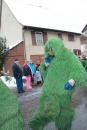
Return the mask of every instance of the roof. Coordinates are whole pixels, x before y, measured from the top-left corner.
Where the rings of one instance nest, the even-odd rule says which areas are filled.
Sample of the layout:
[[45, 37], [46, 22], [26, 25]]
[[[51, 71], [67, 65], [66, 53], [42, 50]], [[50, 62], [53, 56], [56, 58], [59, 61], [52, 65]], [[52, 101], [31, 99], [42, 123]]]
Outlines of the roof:
[[87, 27], [87, 24], [86, 24], [82, 31], [83, 33], [84, 31]]
[[10, 9], [13, 14], [16, 18], [18, 22], [22, 24], [24, 26], [36, 27], [41, 28], [46, 28], [48, 29], [59, 30], [68, 32], [79, 33], [80, 35], [81, 31], [79, 27], [78, 29], [78, 26], [73, 24], [73, 22], [71, 23], [66, 19], [68, 18], [64, 19], [63, 16], [62, 18], [58, 12], [54, 12], [50, 10], [44, 8], [40, 6], [34, 6], [29, 4], [23, 3], [25, 2], [20, 2], [16, 0], [4, 0], [7, 5]]
[[24, 42], [22, 41], [24, 40], [20, 41], [10, 46], [9, 47], [10, 50], [14, 48], [14, 47], [18, 45], [22, 42]]

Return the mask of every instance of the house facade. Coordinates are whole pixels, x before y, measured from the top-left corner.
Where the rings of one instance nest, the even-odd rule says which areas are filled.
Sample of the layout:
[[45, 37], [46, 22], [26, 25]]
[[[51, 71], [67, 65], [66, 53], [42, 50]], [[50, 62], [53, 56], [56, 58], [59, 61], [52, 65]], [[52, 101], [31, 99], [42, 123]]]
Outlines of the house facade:
[[87, 24], [86, 24], [82, 31], [82, 34], [80, 38], [81, 42], [81, 48], [82, 54], [87, 56]]
[[[32, 20], [33, 15], [30, 19], [29, 19], [28, 14], [26, 17], [21, 16], [16, 16], [18, 15], [17, 11], [18, 10], [14, 11], [12, 5], [9, 4], [9, 1], [12, 2], [9, 0], [10, 1], [6, 0], [2, 0], [2, 7], [1, 24], [1, 31], [0, 33], [3, 38], [6, 37], [7, 41], [7, 45], [9, 46], [13, 45], [18, 42], [21, 41], [23, 41], [23, 47], [24, 59], [26, 59], [30, 60], [30, 59], [34, 60], [34, 62], [35, 64], [38, 60], [43, 61], [44, 57], [44, 45], [47, 40], [51, 38], [57, 37], [61, 38], [65, 46], [69, 49], [73, 51], [76, 55], [80, 55], [81, 53], [80, 35], [81, 35], [80, 33], [72, 31], [71, 29], [71, 31], [68, 29], [61, 30], [56, 27], [57, 28], [52, 27], [53, 28], [49, 27], [49, 22], [47, 27], [47, 25], [43, 26], [42, 25], [40, 26], [37, 25], [31, 24], [33, 22]], [[24, 21], [26, 18], [30, 20], [26, 23], [25, 22], [25, 21]], [[55, 25], [55, 23], [52, 22], [52, 23], [51, 27], [53, 24]], [[39, 6], [40, 11], [39, 12], [42, 10]], [[25, 15], [28, 13], [30, 12], [26, 12]], [[42, 23], [40, 21], [39, 25]], [[27, 8], [26, 6], [25, 10]], [[21, 10], [21, 8], [18, 9]], [[36, 22], [34, 22], [34, 23], [38, 23]], [[15, 0], [11, 0], [13, 1]], [[20, 17], [24, 17], [22, 18]], [[60, 26], [59, 24], [58, 26]], [[16, 7], [17, 9], [17, 6]], [[28, 8], [29, 10], [29, 7]], [[31, 17], [31, 14], [30, 15]]]
[[[47, 40], [54, 37], [58, 37], [61, 38], [64, 43], [64, 44], [68, 49], [72, 50], [75, 54], [80, 55], [81, 53], [80, 37], [79, 33], [78, 35], [74, 33], [65, 32], [61, 31], [60, 32], [58, 31], [46, 29], [45, 30], [43, 29], [30, 28], [29, 30], [28, 28], [24, 35], [25, 43], [25, 54], [27, 59], [29, 59], [29, 55], [30, 57], [30, 58], [34, 59], [34, 57], [39, 57], [39, 55], [41, 55], [43, 59], [43, 56], [42, 56], [44, 53], [44, 45]], [[40, 58], [39, 60], [41, 60]]]

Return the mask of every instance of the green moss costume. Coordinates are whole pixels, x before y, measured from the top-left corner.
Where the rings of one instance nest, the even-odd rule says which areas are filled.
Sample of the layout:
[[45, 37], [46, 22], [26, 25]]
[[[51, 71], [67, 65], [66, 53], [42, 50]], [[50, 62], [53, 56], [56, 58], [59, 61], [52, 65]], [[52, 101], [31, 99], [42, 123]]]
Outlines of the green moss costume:
[[24, 121], [20, 111], [18, 102], [17, 98], [10, 90], [1, 80], [0, 78], [0, 130], [24, 130]]
[[81, 60], [81, 62], [83, 66], [86, 70], [87, 72], [87, 59], [85, 60]]
[[[71, 104], [72, 96], [73, 92], [75, 91], [75, 87], [78, 87], [87, 86], [87, 73], [79, 60], [73, 53], [73, 52], [65, 47], [64, 47], [63, 43], [60, 39], [56, 38], [54, 38], [47, 41], [44, 48], [45, 52], [45, 58], [47, 55], [51, 55], [53, 54], [54, 56], [46, 70], [45, 72], [44, 67], [45, 62], [42, 63], [40, 69], [41, 75], [43, 76], [44, 82], [42, 88], [42, 92], [40, 96], [40, 100], [36, 110], [29, 122], [29, 127], [33, 129], [34, 130], [43, 130], [44, 126], [45, 126], [50, 122], [55, 122], [55, 125], [58, 130], [70, 130], [71, 128], [72, 122], [74, 118], [74, 109]], [[71, 79], [73, 79], [75, 82], [73, 89], [69, 90], [65, 90], [64, 87], [64, 85]]]

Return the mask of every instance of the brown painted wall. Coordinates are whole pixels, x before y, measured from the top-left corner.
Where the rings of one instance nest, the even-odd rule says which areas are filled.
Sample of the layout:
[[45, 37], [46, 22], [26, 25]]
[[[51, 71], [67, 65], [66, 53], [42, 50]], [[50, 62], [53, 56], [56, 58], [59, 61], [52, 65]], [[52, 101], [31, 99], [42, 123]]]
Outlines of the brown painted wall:
[[20, 62], [20, 66], [23, 67], [24, 61], [24, 55], [23, 46], [23, 42], [20, 43], [16, 46], [11, 49], [9, 53], [8, 58], [6, 61], [5, 66], [4, 64], [5, 68], [5, 72], [7, 72], [9, 69], [10, 75], [13, 75], [12, 68], [13, 63], [14, 65], [14, 59], [17, 58], [18, 58]]
[[33, 61], [36, 66], [38, 60], [39, 61], [41, 62], [44, 61], [44, 55], [30, 55], [30, 59], [33, 60]]

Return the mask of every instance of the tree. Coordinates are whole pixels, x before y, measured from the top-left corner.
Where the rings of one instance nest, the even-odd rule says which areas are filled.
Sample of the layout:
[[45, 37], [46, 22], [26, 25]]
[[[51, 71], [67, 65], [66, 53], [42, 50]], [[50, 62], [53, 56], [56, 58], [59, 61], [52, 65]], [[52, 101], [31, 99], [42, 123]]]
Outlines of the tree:
[[0, 38], [0, 71], [1, 71], [5, 62], [5, 60], [6, 60], [9, 53], [9, 49], [6, 44], [6, 39], [3, 39], [1, 36]]

